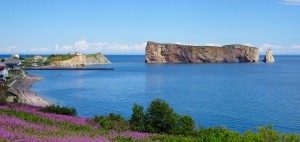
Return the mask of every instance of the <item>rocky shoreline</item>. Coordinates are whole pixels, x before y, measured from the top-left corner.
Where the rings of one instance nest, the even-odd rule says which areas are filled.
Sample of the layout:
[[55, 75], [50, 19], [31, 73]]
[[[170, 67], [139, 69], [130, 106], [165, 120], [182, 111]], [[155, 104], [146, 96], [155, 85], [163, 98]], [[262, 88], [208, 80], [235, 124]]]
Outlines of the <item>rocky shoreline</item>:
[[19, 97], [19, 102], [35, 106], [45, 107], [45, 106], [49, 105], [49, 103], [43, 99], [34, 92], [30, 91], [30, 89], [34, 83], [35, 83], [43, 79], [42, 77], [37, 76], [29, 74], [25, 74], [24, 72], [24, 76], [21, 78], [16, 79], [11, 85], [9, 91], [13, 93]]

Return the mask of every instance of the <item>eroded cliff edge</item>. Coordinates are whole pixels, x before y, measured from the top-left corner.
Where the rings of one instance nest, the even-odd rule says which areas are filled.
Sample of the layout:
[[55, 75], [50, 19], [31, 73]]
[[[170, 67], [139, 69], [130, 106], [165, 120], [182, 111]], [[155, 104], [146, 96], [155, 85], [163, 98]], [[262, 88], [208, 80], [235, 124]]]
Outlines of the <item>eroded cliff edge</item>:
[[189, 45], [169, 44], [164, 44], [153, 42], [148, 42], [146, 47], [146, 51], [145, 62], [148, 63], [231, 63], [236, 62], [236, 59], [239, 59], [239, 61], [244, 63], [249, 62], [258, 62], [259, 58], [258, 49], [259, 48], [242, 45], [227, 45], [222, 47], [212, 46], [193, 46]]
[[54, 61], [50, 63], [49, 62], [49, 66], [58, 67], [78, 67], [87, 65], [96, 64], [107, 64], [111, 63], [103, 54], [99, 53], [98, 54], [86, 55], [82, 55], [74, 56], [71, 58], [67, 60], [58, 61]]

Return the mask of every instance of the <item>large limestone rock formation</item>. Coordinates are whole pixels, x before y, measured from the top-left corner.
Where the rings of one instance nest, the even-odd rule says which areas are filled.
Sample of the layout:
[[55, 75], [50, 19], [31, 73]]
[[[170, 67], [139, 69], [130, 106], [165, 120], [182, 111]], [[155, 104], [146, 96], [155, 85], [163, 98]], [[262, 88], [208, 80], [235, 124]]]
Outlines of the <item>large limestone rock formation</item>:
[[50, 66], [61, 67], [78, 67], [87, 65], [96, 64], [107, 64], [111, 63], [103, 54], [99, 53], [98, 54], [90, 55], [81, 55], [75, 56], [68, 60], [58, 61], [57, 61], [50, 63]]
[[146, 48], [146, 57], [145, 62], [148, 63], [224, 63], [229, 62], [227, 63], [235, 62], [238, 58], [240, 62], [258, 62], [259, 56], [258, 52], [258, 48], [241, 45], [229, 45], [221, 47], [209, 46], [193, 46], [189, 45], [169, 44], [163, 44], [152, 42], [148, 42]]
[[273, 56], [272, 50], [270, 49], [269, 48], [266, 52], [266, 55], [263, 61], [264, 62], [268, 63], [272, 63], [276, 61], [275, 60]]

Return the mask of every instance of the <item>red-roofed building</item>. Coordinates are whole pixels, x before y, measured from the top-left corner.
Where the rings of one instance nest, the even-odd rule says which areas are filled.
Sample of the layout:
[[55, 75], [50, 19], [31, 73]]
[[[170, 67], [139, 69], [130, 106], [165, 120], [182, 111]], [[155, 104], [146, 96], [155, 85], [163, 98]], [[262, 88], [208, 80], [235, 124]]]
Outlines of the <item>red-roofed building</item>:
[[78, 56], [83, 55], [79, 52], [75, 52], [76, 53], [74, 55]]

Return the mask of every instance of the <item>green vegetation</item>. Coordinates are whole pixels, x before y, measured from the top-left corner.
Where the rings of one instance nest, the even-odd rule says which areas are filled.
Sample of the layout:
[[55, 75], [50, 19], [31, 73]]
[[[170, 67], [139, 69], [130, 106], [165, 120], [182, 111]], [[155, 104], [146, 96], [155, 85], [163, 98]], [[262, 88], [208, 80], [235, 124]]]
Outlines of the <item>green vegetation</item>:
[[22, 78], [23, 76], [22, 71], [18, 70], [9, 70], [8, 78], [7, 76], [6, 79], [6, 84], [9, 84], [13, 82], [13, 80], [15, 80], [17, 78]]
[[10, 88], [6, 85], [2, 85], [1, 83], [0, 88], [0, 95], [3, 95], [8, 93], [8, 89]]
[[[43, 108], [36, 107], [20, 104], [12, 104], [0, 105], [0, 141], [124, 141], [152, 141], [175, 142], [300, 142], [300, 134], [286, 134], [273, 130], [273, 126], [260, 127], [254, 132], [250, 130], [243, 133], [236, 132], [222, 127], [208, 128], [204, 128], [202, 127], [196, 128], [193, 119], [189, 116], [176, 114], [173, 110], [166, 102], [160, 99], [155, 99], [150, 104], [148, 108], [144, 110], [143, 106], [136, 104], [133, 107], [133, 113], [129, 121], [125, 120], [121, 115], [111, 113], [106, 116], [96, 116], [92, 119], [77, 117], [72, 112], [77, 111], [73, 108], [61, 107], [58, 105], [54, 105]], [[140, 133], [142, 132], [151, 132], [149, 133]], [[59, 114], [66, 114], [64, 115], [57, 115]]]
[[1, 94], [0, 95], [0, 105], [4, 105], [7, 104], [7, 101], [6, 101], [8, 97], [7, 95]]
[[32, 64], [35, 63], [38, 65], [36, 66], [43, 66], [44, 63], [43, 62], [42, 63], [43, 59], [35, 59], [32, 57], [33, 58], [29, 57], [31, 58], [21, 58], [23, 59], [19, 58], [22, 60], [23, 60], [22, 65], [25, 67], [32, 67]]
[[156, 99], [151, 102], [151, 103], [146, 112], [143, 112], [143, 108], [141, 105], [135, 104], [133, 108], [133, 113], [131, 118], [129, 121], [131, 125], [133, 130], [146, 132], [157, 133], [178, 134], [185, 134], [189, 133], [193, 131], [195, 127], [195, 123], [191, 117], [189, 116], [184, 115], [180, 115], [174, 112], [172, 108], [164, 101], [160, 99]]
[[28, 122], [35, 123], [44, 123], [52, 125], [54, 124], [53, 122], [46, 118], [41, 117], [36, 115], [25, 112], [21, 112], [13, 110], [13, 108], [10, 110], [8, 110], [0, 109], [0, 114], [5, 114], [9, 116], [13, 116], [22, 120], [24, 120]]
[[18, 103], [20, 99], [19, 100], [19, 96], [14, 96], [13, 98], [13, 102], [16, 103]]
[[74, 108], [70, 108], [66, 106], [59, 106], [59, 104], [55, 105], [54, 104], [47, 106], [41, 109], [40, 111], [48, 113], [60, 114], [65, 115], [73, 116], [77, 116], [77, 110]]
[[92, 57], [96, 58], [99, 53], [95, 54], [87, 54], [86, 57]]
[[111, 113], [107, 116], [95, 116], [93, 119], [93, 121], [100, 125], [103, 128], [109, 130], [121, 131], [125, 131], [129, 130], [130, 126], [128, 121], [119, 114], [115, 114]]
[[152, 140], [155, 141], [162, 141], [171, 142], [176, 141], [187, 142], [185, 141], [192, 142], [299, 142], [300, 140], [300, 135], [298, 134], [286, 134], [280, 133], [272, 129], [272, 126], [267, 126], [265, 127], [258, 127], [257, 130], [258, 132], [255, 133], [251, 131], [247, 131], [246, 133], [242, 134], [220, 127], [212, 128], [202, 128], [198, 130], [193, 132], [193, 134], [187, 136], [169, 135], [158, 135], [152, 136]]
[[62, 55], [50, 55], [47, 60], [46, 62], [45, 60], [45, 65], [48, 65], [53, 62], [57, 61], [61, 61], [68, 60], [75, 56], [76, 55], [67, 54], [69, 55], [64, 55], [60, 54]]
[[146, 131], [145, 128], [146, 126], [144, 125], [145, 117], [146, 117], [145, 115], [143, 106], [136, 104], [134, 104], [133, 109], [133, 113], [130, 120], [129, 119], [130, 126], [131, 124], [131, 129], [135, 131]]

